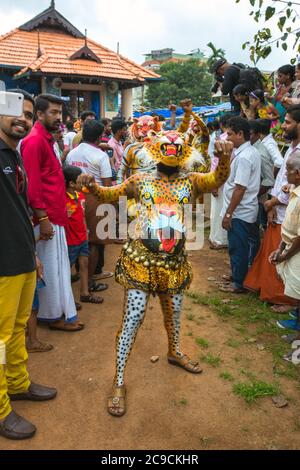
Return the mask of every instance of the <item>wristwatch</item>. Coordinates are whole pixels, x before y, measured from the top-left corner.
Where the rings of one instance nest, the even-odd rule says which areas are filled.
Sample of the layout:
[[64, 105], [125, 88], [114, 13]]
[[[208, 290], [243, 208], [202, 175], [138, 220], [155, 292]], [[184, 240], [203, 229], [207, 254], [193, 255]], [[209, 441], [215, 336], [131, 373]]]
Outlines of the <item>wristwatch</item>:
[[227, 218], [231, 218], [233, 216], [229, 213], [226, 213], [225, 217]]

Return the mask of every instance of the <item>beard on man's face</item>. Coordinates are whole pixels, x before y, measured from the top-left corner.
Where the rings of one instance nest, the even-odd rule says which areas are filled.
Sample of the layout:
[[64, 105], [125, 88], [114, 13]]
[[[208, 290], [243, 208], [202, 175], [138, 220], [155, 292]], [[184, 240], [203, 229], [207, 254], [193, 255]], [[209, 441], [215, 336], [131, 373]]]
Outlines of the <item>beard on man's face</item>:
[[60, 118], [56, 118], [54, 121], [53, 117], [50, 117], [45, 114], [45, 115], [40, 118], [40, 121], [47, 130], [51, 133], [58, 130], [61, 124], [61, 120]]
[[52, 120], [51, 122], [47, 121], [45, 123], [45, 127], [51, 132], [56, 131], [60, 128], [61, 122], [61, 120], [57, 120], [53, 122]]
[[30, 128], [26, 122], [19, 120], [15, 118], [6, 118], [1, 124], [1, 128], [4, 133], [9, 137], [15, 140], [20, 140], [26, 136], [30, 130]]
[[298, 133], [297, 126], [294, 127], [294, 128], [284, 131], [283, 136], [290, 141], [292, 141], [298, 138]]

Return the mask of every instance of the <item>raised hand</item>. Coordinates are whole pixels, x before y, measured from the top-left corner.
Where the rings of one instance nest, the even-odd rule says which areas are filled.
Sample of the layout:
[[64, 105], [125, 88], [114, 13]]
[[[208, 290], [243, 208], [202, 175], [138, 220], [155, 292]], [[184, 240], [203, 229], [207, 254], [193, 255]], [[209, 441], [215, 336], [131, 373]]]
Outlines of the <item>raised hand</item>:
[[185, 112], [191, 113], [193, 108], [193, 104], [191, 99], [185, 99], [180, 102], [180, 105], [184, 111]]
[[81, 174], [77, 179], [76, 183], [81, 190], [83, 187], [87, 187], [87, 189], [90, 185], [95, 184], [95, 179], [93, 176], [86, 174]]
[[178, 107], [174, 104], [170, 104], [169, 106], [169, 110], [172, 112], [176, 112], [177, 108]]
[[232, 154], [233, 150], [233, 146], [232, 142], [226, 141], [217, 141], [215, 142], [214, 151], [214, 155], [219, 158], [225, 157], [226, 158], [230, 158]]

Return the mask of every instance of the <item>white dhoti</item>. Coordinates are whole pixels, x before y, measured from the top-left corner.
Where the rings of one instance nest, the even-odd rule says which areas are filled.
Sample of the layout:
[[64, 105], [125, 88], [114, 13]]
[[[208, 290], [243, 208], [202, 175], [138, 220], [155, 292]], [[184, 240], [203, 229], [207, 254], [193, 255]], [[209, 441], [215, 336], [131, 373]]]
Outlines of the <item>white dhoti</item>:
[[277, 271], [279, 275], [282, 279], [285, 287], [284, 294], [292, 298], [300, 300], [300, 252], [290, 258], [289, 260], [284, 262], [277, 265]]
[[227, 232], [222, 227], [222, 220], [221, 213], [223, 205], [223, 186], [218, 189], [218, 197], [211, 196], [211, 202], [210, 225], [210, 233], [209, 238], [210, 242], [216, 245], [223, 245], [228, 246], [228, 239]]
[[[64, 227], [53, 225], [55, 232], [53, 239], [46, 241], [41, 240], [37, 242], [37, 254], [44, 267], [44, 279], [47, 286], [38, 290], [39, 308], [38, 319], [45, 321], [54, 321], [58, 320], [64, 315], [66, 322], [74, 321], [78, 318], [71, 285], [71, 276], [67, 245]], [[39, 236], [39, 225], [35, 229], [36, 240]]]

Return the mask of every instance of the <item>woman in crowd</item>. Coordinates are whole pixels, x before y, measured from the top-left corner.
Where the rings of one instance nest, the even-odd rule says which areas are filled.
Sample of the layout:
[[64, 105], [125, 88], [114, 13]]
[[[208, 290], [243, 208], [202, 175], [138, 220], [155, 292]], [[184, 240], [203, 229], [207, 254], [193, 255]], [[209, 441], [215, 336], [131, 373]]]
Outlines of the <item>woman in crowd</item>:
[[292, 84], [290, 93], [284, 96], [282, 100], [282, 104], [286, 107], [290, 106], [291, 105], [300, 104], [300, 62], [296, 65], [295, 78], [296, 79]]
[[247, 88], [242, 84], [238, 84], [233, 90], [233, 95], [236, 101], [240, 103], [241, 111], [240, 115], [245, 118], [249, 120], [252, 119], [252, 115], [249, 104], [249, 93], [247, 92]]
[[277, 110], [279, 117], [281, 123], [283, 123], [286, 112], [287, 104], [284, 102], [286, 97], [290, 94], [292, 89], [292, 85], [295, 79], [295, 67], [289, 64], [280, 67], [277, 71], [277, 77], [278, 83], [275, 94], [272, 101]]

